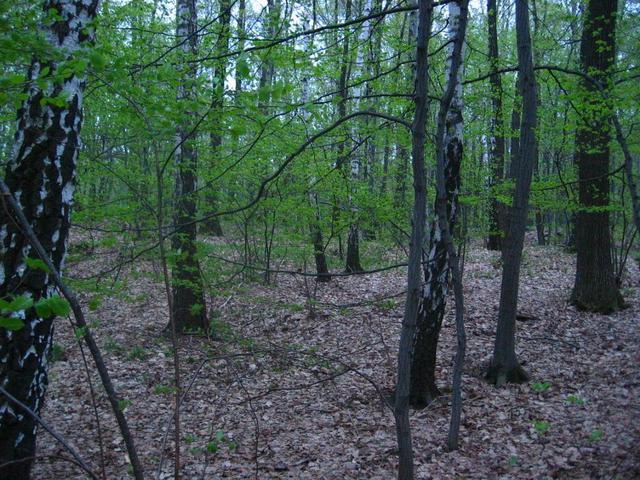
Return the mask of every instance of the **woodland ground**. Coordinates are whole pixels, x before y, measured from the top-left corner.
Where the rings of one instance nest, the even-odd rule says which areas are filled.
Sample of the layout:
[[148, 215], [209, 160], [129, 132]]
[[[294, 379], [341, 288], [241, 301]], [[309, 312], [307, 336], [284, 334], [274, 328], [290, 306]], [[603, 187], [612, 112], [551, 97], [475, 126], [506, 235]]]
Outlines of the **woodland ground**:
[[[189, 335], [181, 338], [182, 384], [191, 385], [182, 408], [184, 478], [337, 479], [394, 479], [396, 468], [394, 417], [382, 399], [392, 390], [406, 276], [404, 268], [366, 276], [341, 277], [318, 286], [313, 315], [309, 313], [308, 292], [300, 276], [278, 275], [273, 286], [245, 283], [212, 299], [217, 330], [223, 341]], [[531, 318], [518, 322], [518, 355], [533, 378], [530, 383], [497, 389], [483, 382], [483, 373], [492, 351], [500, 284], [499, 256], [476, 245], [468, 252], [464, 274], [468, 347], [463, 385], [464, 403], [460, 450], [449, 454], [445, 448], [449, 419], [448, 396], [455, 342], [451, 310], [447, 315], [441, 337], [438, 376], [444, 395], [427, 409], [411, 412], [417, 479], [640, 478], [640, 296], [638, 264], [630, 260], [622, 291], [631, 308], [606, 317], [578, 312], [566, 302], [573, 282], [575, 259], [557, 247], [527, 246], [522, 267], [520, 312]], [[127, 400], [126, 412], [149, 478], [156, 478], [165, 430], [170, 425], [172, 361], [169, 341], [161, 334], [168, 320], [163, 287], [147, 276], [124, 270], [120, 273], [130, 277], [127, 287], [117, 298], [105, 298], [89, 318], [100, 323], [94, 330], [119, 393]], [[99, 472], [100, 468], [98, 438], [89, 389], [77, 342], [67, 321], [57, 320], [56, 356], [43, 415]], [[126, 453], [96, 376], [92, 374], [102, 429], [107, 479], [128, 478]], [[33, 479], [85, 478], [75, 466], [58, 458], [65, 452], [42, 430]], [[117, 253], [104, 249], [71, 267], [70, 276], [86, 276], [113, 265]], [[171, 433], [165, 447], [161, 478], [172, 478]], [[138, 273], [154, 271], [150, 262], [137, 265]], [[214, 447], [219, 430], [227, 440]]]

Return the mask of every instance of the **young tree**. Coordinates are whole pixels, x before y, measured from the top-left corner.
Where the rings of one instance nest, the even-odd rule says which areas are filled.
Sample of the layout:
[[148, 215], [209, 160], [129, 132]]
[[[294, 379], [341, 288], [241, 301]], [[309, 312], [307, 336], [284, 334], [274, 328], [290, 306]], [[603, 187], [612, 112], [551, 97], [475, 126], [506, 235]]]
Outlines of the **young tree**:
[[[444, 316], [449, 283], [450, 263], [445, 235], [439, 217], [432, 221], [428, 253], [424, 267], [425, 284], [422, 291], [422, 301], [418, 316], [411, 371], [411, 406], [422, 408], [428, 404], [439, 394], [435, 381], [436, 358], [438, 339]], [[456, 45], [460, 35], [459, 31], [461, 10], [457, 2], [451, 2], [450, 6], [449, 29], [449, 45], [446, 76], [446, 89], [452, 89], [452, 95], [447, 104], [440, 107], [447, 109], [439, 115], [444, 115], [444, 138], [443, 143], [446, 204], [446, 223], [450, 232], [454, 231], [458, 205], [458, 193], [461, 179], [460, 172], [463, 155], [463, 108], [462, 89], [463, 65], [456, 62], [457, 73], [453, 77], [451, 71]], [[434, 210], [438, 210], [438, 199], [436, 199]]]
[[424, 236], [426, 209], [426, 180], [424, 156], [424, 147], [426, 139], [426, 124], [428, 116], [428, 48], [431, 31], [432, 17], [432, 0], [420, 0], [418, 21], [414, 100], [415, 104], [415, 112], [411, 131], [412, 135], [412, 154], [414, 197], [408, 271], [407, 276], [407, 293], [398, 353], [394, 413], [399, 454], [398, 480], [410, 480], [414, 479], [412, 445], [409, 418], [409, 408], [412, 348], [414, 340], [417, 317], [421, 302], [420, 269]]
[[[360, 259], [360, 239], [361, 233], [359, 224], [357, 207], [354, 198], [358, 192], [358, 185], [361, 181], [363, 164], [367, 161], [367, 151], [373, 140], [363, 139], [360, 131], [367, 126], [368, 120], [364, 119], [364, 125], [356, 125], [351, 135], [360, 146], [355, 151], [351, 153], [350, 164], [349, 209], [354, 217], [349, 226], [347, 242], [346, 265], [345, 272], [363, 272]], [[368, 19], [362, 26], [356, 44], [357, 53], [354, 70], [364, 77], [369, 73], [370, 63], [365, 60], [365, 51], [367, 42], [371, 35], [372, 21]], [[352, 90], [358, 106], [364, 103], [359, 100], [365, 90], [359, 84]], [[372, 0], [365, 0], [362, 13], [366, 15], [371, 14]]]
[[172, 305], [176, 331], [181, 332], [186, 329], [207, 328], [205, 300], [200, 273], [196, 242], [197, 229], [194, 221], [196, 216], [196, 182], [197, 162], [195, 114], [192, 110], [195, 99], [196, 79], [196, 67], [188, 61], [197, 54], [197, 13], [195, 0], [178, 0], [176, 7], [176, 36], [181, 45], [180, 50], [182, 62], [177, 96], [178, 102], [186, 111], [181, 122], [177, 127], [177, 135], [178, 145], [175, 152], [175, 157], [177, 168], [174, 221], [176, 226], [176, 232], [172, 239], [172, 248], [176, 254], [175, 263], [172, 270]]
[[507, 382], [520, 383], [527, 380], [528, 376], [518, 362], [515, 351], [515, 332], [520, 270], [528, 213], [530, 189], [537, 146], [535, 131], [537, 123], [537, 112], [536, 85], [533, 66], [528, 7], [528, 0], [516, 1], [516, 28], [518, 59], [518, 81], [522, 104], [522, 114], [517, 156], [512, 157], [511, 169], [515, 180], [515, 188], [507, 234], [505, 238], [502, 253], [503, 268], [497, 329], [493, 357], [487, 375], [489, 380], [499, 386]]
[[[83, 71], [59, 71], [64, 64], [86, 54], [94, 39], [93, 21], [98, 7], [99, 0], [45, 0], [44, 12], [56, 12], [57, 18], [50, 17], [43, 30], [48, 50], [43, 50], [32, 61], [27, 76], [26, 98], [18, 112], [17, 128], [12, 153], [5, 172], [6, 182], [22, 209], [34, 232], [57, 269], [63, 266], [69, 229], [82, 121], [82, 104], [85, 81]], [[42, 406], [48, 382], [47, 359], [52, 343], [54, 315], [45, 313], [33, 307], [33, 302], [52, 297], [56, 290], [53, 278], [43, 269], [38, 267], [38, 256], [6, 209], [0, 210], [0, 299], [5, 302], [19, 299], [11, 318], [25, 325], [18, 329], [4, 325], [0, 329], [0, 385], [37, 414]], [[19, 407], [0, 395], [0, 464], [8, 464], [0, 470], [0, 477], [7, 480], [28, 479], [35, 452], [37, 425], [34, 419]]]
[[623, 307], [624, 302], [616, 284], [611, 254], [610, 216], [608, 211], [610, 182], [609, 178], [610, 158], [611, 122], [612, 112], [607, 93], [611, 90], [616, 45], [615, 40], [617, 1], [604, 2], [596, 0], [589, 0], [585, 11], [584, 24], [580, 50], [580, 59], [583, 72], [602, 84], [603, 89], [588, 79], [582, 79], [583, 107], [576, 137], [576, 151], [575, 160], [578, 168], [579, 190], [579, 209], [576, 216], [576, 247], [577, 257], [575, 282], [571, 300], [580, 309], [604, 313], [610, 313]]

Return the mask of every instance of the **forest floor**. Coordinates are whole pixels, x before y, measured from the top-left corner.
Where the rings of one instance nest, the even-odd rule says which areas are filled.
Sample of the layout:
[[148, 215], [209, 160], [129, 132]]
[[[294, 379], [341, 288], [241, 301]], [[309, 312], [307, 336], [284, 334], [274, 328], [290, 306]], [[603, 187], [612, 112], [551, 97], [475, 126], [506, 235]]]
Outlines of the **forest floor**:
[[[339, 277], [316, 287], [299, 276], [278, 275], [274, 285], [240, 284], [211, 299], [217, 341], [190, 334], [180, 339], [182, 382], [188, 389], [181, 411], [184, 479], [395, 479], [397, 456], [394, 417], [382, 399], [392, 391], [406, 279], [405, 268], [363, 276]], [[493, 388], [482, 379], [492, 351], [500, 287], [499, 256], [476, 245], [467, 255], [464, 276], [468, 345], [463, 385], [464, 400], [460, 450], [449, 452], [445, 448], [449, 419], [450, 386], [455, 343], [452, 311], [448, 311], [441, 336], [438, 375], [443, 396], [429, 407], [411, 414], [417, 479], [506, 479], [579, 478], [640, 479], [640, 276], [637, 263], [630, 259], [622, 293], [631, 307], [610, 316], [577, 312], [567, 301], [573, 283], [575, 258], [557, 247], [527, 246], [523, 263], [519, 311], [527, 318], [517, 323], [517, 354], [532, 378], [528, 384]], [[172, 478], [172, 432], [163, 443], [166, 430], [171, 428], [173, 363], [170, 342], [161, 334], [168, 320], [163, 286], [152, 279], [153, 268], [150, 261], [120, 273], [130, 279], [123, 294], [104, 299], [88, 315], [124, 405], [148, 478]], [[100, 446], [90, 391], [79, 348], [68, 322], [57, 320], [55, 356], [43, 416], [100, 473]], [[130, 478], [126, 452], [96, 375], [91, 368], [102, 435], [106, 479]], [[33, 479], [87, 478], [74, 465], [59, 458], [67, 453], [41, 429]], [[70, 276], [89, 275], [114, 264], [116, 252], [105, 251], [103, 255], [90, 255], [69, 269]], [[83, 296], [84, 305], [91, 304], [89, 295]]]

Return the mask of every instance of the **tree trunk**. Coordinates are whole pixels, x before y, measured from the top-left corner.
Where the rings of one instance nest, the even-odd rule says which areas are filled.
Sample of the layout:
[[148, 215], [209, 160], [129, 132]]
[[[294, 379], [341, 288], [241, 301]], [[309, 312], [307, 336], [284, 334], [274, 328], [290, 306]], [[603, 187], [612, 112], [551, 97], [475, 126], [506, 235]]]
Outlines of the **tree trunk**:
[[420, 287], [420, 267], [424, 235], [426, 208], [426, 181], [424, 156], [425, 132], [428, 115], [428, 48], [432, 19], [432, 0], [420, 0], [417, 42], [415, 83], [415, 113], [412, 128], [412, 159], [414, 182], [414, 201], [412, 217], [412, 228], [407, 279], [407, 293], [398, 354], [398, 369], [394, 405], [394, 413], [399, 453], [399, 461], [398, 480], [410, 480], [414, 479], [412, 445], [409, 418], [409, 402], [411, 367], [412, 347], [415, 335], [416, 321], [421, 302]]
[[535, 130], [537, 123], [537, 114], [536, 85], [533, 68], [532, 51], [527, 0], [516, 1], [516, 26], [518, 57], [518, 80], [522, 101], [522, 117], [520, 129], [518, 155], [512, 159], [512, 169], [516, 183], [508, 230], [502, 253], [503, 267], [498, 322], [493, 357], [487, 375], [490, 381], [499, 386], [506, 382], [519, 383], [528, 380], [528, 376], [518, 362], [515, 351], [515, 332], [520, 269], [528, 212], [530, 190], [537, 145]]
[[[244, 50], [245, 46], [246, 32], [245, 33], [246, 13], [246, 0], [239, 0], [238, 5], [237, 24], [238, 50], [240, 51]], [[236, 100], [243, 87], [243, 73], [239, 67], [241, 62], [237, 61], [236, 63], [235, 78], [235, 92]]]
[[[173, 307], [176, 330], [179, 334], [188, 329], [201, 329], [206, 330], [207, 326], [205, 301], [196, 246], [196, 175], [197, 167], [196, 132], [194, 131], [193, 112], [186, 112], [184, 118], [177, 129], [179, 145], [175, 152], [177, 168], [174, 221], [176, 226], [176, 232], [172, 239], [172, 249], [178, 254], [172, 269]], [[178, 88], [178, 104], [190, 104], [195, 98], [196, 70], [187, 61], [189, 57], [197, 54], [197, 37], [196, 33], [197, 17], [196, 0], [178, 0], [176, 7], [176, 37], [183, 42], [181, 49], [183, 58], [181, 83]]]
[[[603, 313], [610, 313], [623, 307], [624, 303], [615, 281], [611, 251], [611, 241], [609, 221], [609, 184], [611, 108], [608, 97], [588, 79], [582, 79], [582, 91], [584, 98], [583, 118], [587, 121], [579, 123], [576, 136], [576, 163], [578, 168], [579, 190], [579, 209], [576, 215], [576, 247], [577, 257], [575, 283], [571, 298], [572, 303], [579, 309]], [[581, 64], [583, 72], [604, 85], [604, 93], [611, 89], [611, 73], [615, 60], [615, 33], [617, 2], [606, 2], [589, 0], [586, 10], [581, 45]]]
[[[359, 212], [355, 200], [361, 178], [361, 170], [368, 165], [367, 153], [371, 153], [370, 148], [371, 140], [363, 139], [359, 129], [367, 130], [369, 119], [365, 118], [363, 127], [358, 128], [357, 123], [352, 135], [361, 146], [351, 155], [351, 170], [349, 190], [349, 203], [352, 216], [352, 222], [349, 227], [346, 258], [345, 272], [351, 273], [363, 271], [360, 260], [359, 244], [361, 235], [358, 218]], [[365, 59], [364, 50], [371, 33], [372, 20], [368, 20], [363, 23], [358, 39], [358, 45], [355, 66], [360, 69], [360, 75], [364, 76], [368, 73], [370, 65]], [[363, 15], [371, 13], [372, 0], [364, 0]], [[364, 92], [360, 84], [353, 88], [355, 98], [360, 98]], [[361, 101], [357, 99], [357, 104], [361, 105]], [[360, 152], [364, 149], [364, 154]]]
[[490, 204], [489, 221], [489, 233], [487, 241], [487, 249], [501, 251], [505, 229], [504, 214], [505, 207], [495, 197], [495, 189], [503, 179], [504, 173], [504, 160], [505, 150], [502, 96], [502, 87], [501, 76], [498, 72], [499, 64], [499, 57], [497, 27], [497, 17], [498, 13], [496, 0], [487, 0], [488, 30], [489, 58], [491, 72], [490, 81], [493, 115], [490, 121], [490, 138], [489, 161], [491, 169], [491, 185], [493, 192]]
[[[429, 404], [439, 393], [435, 381], [435, 374], [438, 339], [444, 315], [448, 290], [450, 266], [446, 241], [441, 222], [436, 218], [432, 223], [427, 260], [424, 269], [425, 284], [422, 291], [422, 301], [417, 320], [417, 329], [413, 354], [410, 401], [413, 407], [422, 408]], [[440, 114], [443, 118], [444, 175], [446, 203], [446, 223], [449, 232], [454, 232], [458, 203], [458, 193], [460, 185], [460, 172], [463, 150], [462, 84], [463, 68], [458, 59], [453, 63], [453, 57], [459, 37], [458, 27], [466, 23], [460, 19], [461, 10], [455, 2], [450, 5], [449, 54], [446, 76], [446, 90], [452, 89], [451, 98], [447, 99], [447, 105], [440, 105], [447, 110]], [[455, 63], [457, 72], [453, 78], [451, 70]], [[434, 210], [438, 210], [438, 198]]]
[[640, 200], [638, 194], [637, 185], [634, 178], [633, 167], [633, 159], [626, 140], [623, 134], [622, 128], [616, 115], [614, 115], [612, 120], [616, 131], [616, 138], [623, 152], [625, 164], [625, 176], [631, 199], [634, 224], [638, 232], [638, 242], [640, 245]]
[[[44, 4], [44, 11], [55, 11], [60, 18], [45, 27], [45, 37], [49, 47], [63, 58], [57, 61], [34, 58], [29, 69], [26, 96], [17, 115], [17, 127], [12, 154], [5, 173], [7, 185], [16, 198], [36, 236], [59, 271], [65, 260], [74, 188], [82, 118], [82, 102], [85, 79], [77, 74], [68, 74], [62, 82], [38, 82], [56, 74], [60, 64], [73, 60], [77, 51], [90, 46], [95, 38], [91, 24], [95, 17], [99, 1], [46, 0]], [[53, 335], [53, 316], [39, 317], [32, 307], [11, 314], [25, 325], [15, 332], [0, 327], [0, 384], [12, 395], [38, 414], [42, 406], [48, 382], [47, 357], [51, 348]], [[30, 297], [34, 302], [54, 295], [56, 290], [54, 279], [43, 270], [28, 265], [27, 258], [38, 258], [37, 254], [3, 207], [0, 211], [0, 298], [7, 300], [21, 296]], [[0, 464], [15, 462], [0, 469], [0, 477], [7, 480], [28, 480], [36, 446], [37, 425], [32, 417], [0, 394]], [[45, 100], [54, 97], [65, 98], [65, 106], [58, 106]]]
[[[259, 83], [258, 100], [258, 107], [263, 114], [267, 113], [269, 109], [268, 107], [271, 99], [271, 88], [275, 72], [275, 68], [270, 49], [267, 49], [262, 63]], [[281, 0], [267, 0], [267, 7], [264, 27], [266, 38], [273, 39], [277, 36], [280, 21], [281, 9]]]
[[325, 252], [325, 248], [321, 230], [318, 222], [319, 218], [316, 218], [316, 222], [311, 225], [311, 234], [314, 251], [314, 256], [316, 268], [316, 280], [320, 282], [328, 282], [332, 279], [329, 273]]
[[[226, 76], [226, 59], [217, 59], [214, 67], [213, 76], [213, 81], [212, 116], [219, 118], [222, 116], [224, 105], [224, 96]], [[231, 18], [231, 4], [229, 0], [221, 0], [220, 5], [219, 22], [219, 30], [216, 52], [217, 56], [227, 54], [229, 47], [230, 20]], [[220, 126], [214, 126], [210, 135], [211, 152], [214, 163], [219, 163], [222, 156], [222, 149], [223, 141], [222, 130]], [[200, 232], [217, 237], [223, 236], [223, 232], [219, 216], [214, 216], [209, 218], [200, 225]], [[207, 212], [214, 212], [217, 210], [218, 196], [214, 186], [209, 186], [205, 195]]]
[[[311, 239], [314, 251], [314, 257], [316, 268], [316, 280], [319, 282], [328, 282], [332, 279], [329, 274], [320, 220], [321, 220], [318, 198], [318, 194], [314, 187], [316, 178], [312, 178], [310, 187], [309, 200], [311, 207], [314, 211], [310, 224], [310, 229]], [[305, 69], [302, 80], [302, 91], [301, 102], [304, 106], [308, 101], [309, 95], [309, 81], [310, 73], [308, 69]], [[303, 49], [307, 58], [311, 58], [313, 47], [313, 35], [308, 35], [303, 38]], [[302, 116], [305, 124], [305, 132], [310, 118], [309, 111], [303, 106]], [[305, 18], [303, 25], [303, 30], [309, 29], [308, 19]], [[316, 26], [314, 21], [313, 28]]]

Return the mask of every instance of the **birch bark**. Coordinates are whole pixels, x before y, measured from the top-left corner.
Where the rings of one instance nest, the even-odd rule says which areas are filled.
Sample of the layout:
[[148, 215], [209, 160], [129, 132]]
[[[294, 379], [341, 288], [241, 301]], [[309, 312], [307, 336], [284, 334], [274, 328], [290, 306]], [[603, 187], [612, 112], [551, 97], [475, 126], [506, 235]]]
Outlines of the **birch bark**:
[[[5, 173], [6, 183], [22, 209], [31, 227], [58, 271], [64, 267], [76, 173], [76, 162], [80, 146], [80, 136], [85, 79], [83, 73], [75, 72], [62, 80], [54, 78], [61, 63], [74, 59], [79, 50], [92, 46], [95, 32], [91, 25], [98, 8], [99, 0], [48, 0], [43, 3], [45, 11], [53, 10], [59, 15], [58, 19], [44, 27], [44, 36], [50, 47], [61, 54], [62, 59], [34, 58], [29, 69], [26, 96], [17, 114], [17, 128], [11, 156]], [[24, 321], [24, 327], [15, 332], [0, 327], [0, 385], [36, 413], [41, 409], [48, 383], [47, 360], [53, 337], [53, 316], [40, 317], [32, 307], [11, 314]], [[30, 297], [34, 302], [52, 296], [56, 291], [54, 280], [46, 271], [28, 266], [27, 259], [39, 257], [4, 207], [0, 211], [0, 299], [22, 296]], [[27, 479], [35, 453], [37, 425], [32, 418], [0, 395], [0, 464], [18, 460], [3, 468], [0, 476], [4, 479]], [[63, 98], [66, 102], [61, 107], [46, 100], [55, 97]]]

